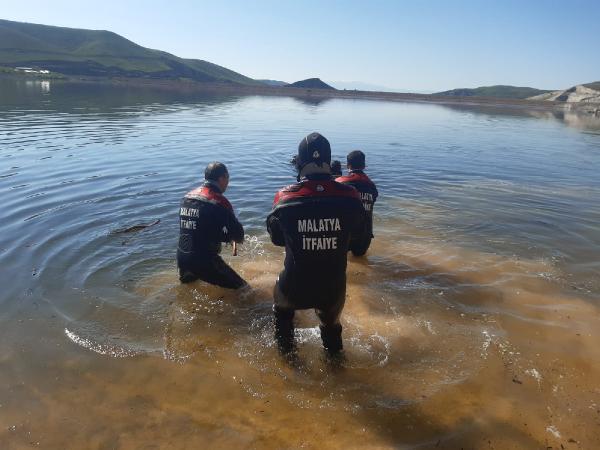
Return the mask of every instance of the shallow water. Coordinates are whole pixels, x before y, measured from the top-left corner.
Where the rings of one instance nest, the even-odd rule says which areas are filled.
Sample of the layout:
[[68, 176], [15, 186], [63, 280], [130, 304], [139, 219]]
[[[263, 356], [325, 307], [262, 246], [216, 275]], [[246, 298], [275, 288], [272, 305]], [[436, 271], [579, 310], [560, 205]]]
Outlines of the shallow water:
[[[316, 448], [360, 447], [395, 448], [597, 448], [600, 444], [600, 181], [600, 125], [593, 117], [498, 109], [364, 101], [222, 96], [97, 86], [0, 80], [0, 283], [0, 448], [90, 448], [189, 447]], [[332, 363], [323, 357], [314, 313], [302, 311], [298, 320], [299, 357], [289, 362], [279, 358], [272, 338], [271, 289], [282, 264], [282, 251], [270, 244], [263, 224], [275, 191], [295, 178], [288, 162], [299, 140], [314, 129], [328, 137], [338, 160], [353, 148], [362, 148], [381, 194], [375, 210], [375, 241], [366, 258], [349, 258], [347, 304], [343, 317], [346, 360]], [[175, 271], [178, 202], [182, 194], [199, 183], [205, 163], [218, 158], [230, 167], [231, 184], [227, 194], [246, 228], [247, 240], [238, 257], [224, 256], [251, 283], [252, 289], [238, 294], [203, 284], [179, 285]], [[161, 220], [157, 224], [135, 233], [114, 233], [121, 228]]]

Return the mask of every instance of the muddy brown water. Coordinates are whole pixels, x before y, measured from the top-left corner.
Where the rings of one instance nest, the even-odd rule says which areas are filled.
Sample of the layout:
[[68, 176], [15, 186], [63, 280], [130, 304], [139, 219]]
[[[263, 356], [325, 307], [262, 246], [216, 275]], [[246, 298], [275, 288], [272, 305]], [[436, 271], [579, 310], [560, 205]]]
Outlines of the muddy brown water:
[[[16, 85], [0, 84], [5, 100], [0, 108], [0, 190], [3, 201], [0, 242], [0, 448], [548, 448], [598, 448], [600, 444], [600, 181], [600, 136], [593, 118], [488, 108], [484, 110], [413, 104], [336, 100], [316, 104], [285, 98], [243, 97], [189, 97], [153, 91], [33, 83]], [[300, 138], [315, 128], [330, 138], [336, 158], [357, 147], [368, 153], [369, 172], [383, 193], [375, 209], [375, 240], [366, 258], [349, 258], [347, 303], [343, 314], [345, 359], [337, 362], [324, 358], [314, 312], [302, 311], [297, 320], [298, 358], [283, 360], [274, 346], [270, 307], [272, 286], [283, 262], [283, 252], [269, 243], [263, 224], [275, 190], [294, 179], [288, 160]], [[250, 283], [251, 289], [236, 293], [199, 283], [179, 285], [174, 266], [178, 198], [198, 181], [202, 166], [214, 158], [229, 164], [233, 181], [227, 194], [246, 227], [247, 240], [235, 258], [225, 249], [224, 256]], [[152, 226], [124, 234], [113, 231], [158, 221]]]

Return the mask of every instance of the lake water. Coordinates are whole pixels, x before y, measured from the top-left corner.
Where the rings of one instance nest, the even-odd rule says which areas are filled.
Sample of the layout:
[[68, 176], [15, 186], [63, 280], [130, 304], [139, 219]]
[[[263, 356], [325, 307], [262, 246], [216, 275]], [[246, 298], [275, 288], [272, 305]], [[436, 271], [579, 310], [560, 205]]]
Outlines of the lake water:
[[[325, 448], [355, 447], [400, 448], [599, 448], [600, 437], [600, 124], [590, 116], [486, 107], [252, 96], [243, 97], [51, 82], [15, 81], [0, 79], [0, 448], [9, 448]], [[346, 361], [335, 366], [323, 358], [315, 314], [303, 311], [298, 320], [299, 356], [292, 363], [280, 359], [272, 338], [271, 289], [283, 262], [282, 249], [271, 246], [264, 225], [275, 191], [296, 179], [289, 162], [303, 136], [317, 130], [331, 141], [334, 158], [343, 160], [347, 152], [358, 147], [367, 154], [368, 172], [379, 188], [380, 198], [375, 207], [375, 240], [366, 258], [349, 258], [347, 303], [343, 316]], [[240, 294], [202, 284], [179, 285], [174, 261], [178, 232], [178, 203], [183, 194], [200, 183], [206, 163], [217, 159], [229, 165], [231, 181], [227, 194], [246, 229], [247, 241], [236, 258], [225, 248], [223, 257], [251, 283], [253, 290]], [[120, 229], [161, 220], [140, 232], [118, 233]]]

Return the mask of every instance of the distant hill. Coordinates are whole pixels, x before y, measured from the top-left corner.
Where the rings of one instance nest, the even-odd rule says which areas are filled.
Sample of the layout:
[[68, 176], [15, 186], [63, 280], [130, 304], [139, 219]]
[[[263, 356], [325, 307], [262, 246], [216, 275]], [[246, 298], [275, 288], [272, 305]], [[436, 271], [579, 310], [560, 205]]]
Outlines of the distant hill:
[[233, 71], [206, 61], [193, 59], [184, 59], [162, 51], [145, 48], [115, 33], [108, 31], [77, 29], [0, 20], [0, 65], [9, 67], [24, 66], [48, 70], [67, 75], [137, 77], [168, 79], [188, 79], [207, 82], [225, 82], [256, 85], [258, 82]]
[[553, 101], [571, 103], [600, 103], [600, 82], [595, 82], [583, 85], [577, 85], [565, 90], [554, 91], [539, 95], [528, 98], [532, 100]]
[[318, 78], [311, 78], [295, 82], [288, 85], [286, 87], [296, 88], [315, 89], [325, 89], [334, 90], [336, 89], [327, 84]]
[[283, 81], [264, 79], [259, 79], [255, 81], [257, 81], [268, 86], [279, 87], [287, 86], [289, 83]]
[[464, 96], [468, 97], [472, 96], [483, 97], [491, 97], [513, 99], [525, 99], [534, 96], [547, 93], [552, 91], [538, 89], [527, 87], [520, 87], [504, 85], [497, 85], [493, 86], [488, 86], [471, 89], [465, 88], [455, 89], [436, 93], [432, 95], [449, 96]]
[[353, 90], [362, 91], [381, 92], [404, 93], [409, 93], [430, 94], [434, 91], [415, 90], [408, 88], [393, 88], [381, 85], [356, 81], [333, 81], [327, 80], [326, 83], [338, 90]]

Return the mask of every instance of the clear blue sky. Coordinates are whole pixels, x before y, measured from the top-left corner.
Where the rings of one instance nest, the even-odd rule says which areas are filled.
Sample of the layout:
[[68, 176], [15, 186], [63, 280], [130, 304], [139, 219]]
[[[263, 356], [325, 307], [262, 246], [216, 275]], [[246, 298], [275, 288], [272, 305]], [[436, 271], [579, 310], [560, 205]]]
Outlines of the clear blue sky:
[[71, 27], [112, 30], [143, 46], [164, 50], [179, 56], [203, 59], [219, 64], [254, 78], [271, 78], [290, 82], [314, 76], [331, 81], [358, 81], [400, 89], [429, 91], [497, 84], [507, 84], [545, 88], [565, 88], [579, 83], [600, 80], [600, 0], [545, 1], [513, 0], [448, 1], [283, 1], [103, 0], [99, 1], [39, 0], [2, 0], [0, 17], [4, 19]]

